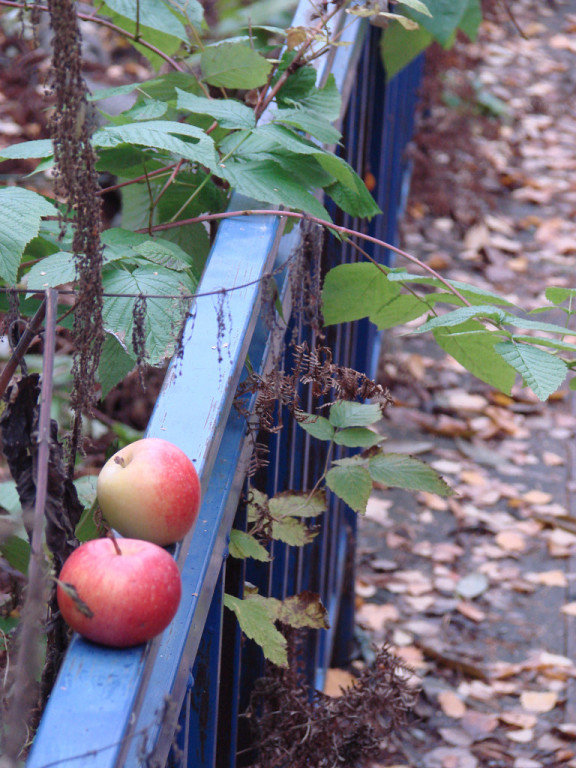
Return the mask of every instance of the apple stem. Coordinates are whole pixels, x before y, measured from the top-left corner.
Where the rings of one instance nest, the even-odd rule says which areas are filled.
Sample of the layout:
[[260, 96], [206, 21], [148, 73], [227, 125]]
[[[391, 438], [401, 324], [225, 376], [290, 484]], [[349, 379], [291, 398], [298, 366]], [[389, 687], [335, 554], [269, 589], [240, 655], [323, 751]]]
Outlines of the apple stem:
[[119, 545], [115, 535], [114, 534], [112, 530], [110, 530], [107, 535], [111, 539], [117, 554], [122, 556], [122, 552]]

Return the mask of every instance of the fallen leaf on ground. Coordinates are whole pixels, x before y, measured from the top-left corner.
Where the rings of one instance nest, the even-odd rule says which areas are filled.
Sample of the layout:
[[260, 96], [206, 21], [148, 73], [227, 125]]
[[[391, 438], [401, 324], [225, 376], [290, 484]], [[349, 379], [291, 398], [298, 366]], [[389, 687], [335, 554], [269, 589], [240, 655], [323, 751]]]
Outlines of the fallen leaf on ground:
[[526, 548], [526, 540], [522, 534], [513, 530], [506, 530], [504, 531], [500, 531], [496, 536], [496, 543], [503, 549], [508, 552], [523, 552]]
[[448, 690], [442, 691], [438, 694], [438, 702], [443, 712], [449, 717], [456, 719], [463, 717], [466, 712], [466, 706], [459, 696], [451, 691]]
[[498, 714], [498, 719], [504, 723], [521, 729], [527, 729], [534, 728], [537, 722], [537, 718], [535, 715], [525, 712], [513, 711], [509, 711]]
[[533, 729], [524, 729], [520, 730], [506, 732], [505, 736], [509, 739], [517, 743], [528, 743], [532, 741], [534, 737], [534, 733]]
[[485, 612], [483, 611], [473, 603], [465, 601], [461, 601], [457, 606], [457, 610], [464, 616], [475, 622], [479, 623], [485, 620], [486, 616]]
[[531, 582], [550, 587], [566, 587], [568, 583], [567, 581], [566, 574], [560, 570], [552, 570], [536, 573], [530, 573], [526, 574], [526, 579]]
[[326, 673], [326, 677], [323, 692], [327, 695], [333, 697], [339, 697], [343, 695], [343, 690], [347, 690], [355, 685], [357, 679], [349, 672], [345, 670], [337, 668], [329, 668]]
[[572, 616], [576, 616], [576, 601], [574, 602], [568, 603], [562, 606], [561, 611], [567, 615]]
[[555, 706], [558, 700], [558, 694], [552, 691], [524, 691], [520, 697], [520, 702], [523, 708], [528, 711], [542, 713], [551, 711]]

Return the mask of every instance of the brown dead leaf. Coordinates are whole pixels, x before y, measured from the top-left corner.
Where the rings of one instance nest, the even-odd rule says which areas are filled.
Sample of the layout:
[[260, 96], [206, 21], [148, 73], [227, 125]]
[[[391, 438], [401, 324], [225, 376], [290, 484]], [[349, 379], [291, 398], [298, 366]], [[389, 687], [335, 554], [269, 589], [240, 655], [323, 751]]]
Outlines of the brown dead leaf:
[[486, 737], [490, 733], [494, 731], [498, 725], [498, 719], [495, 715], [468, 709], [460, 721], [460, 725], [472, 736], [474, 740], [479, 740]]
[[530, 729], [535, 727], [537, 722], [537, 717], [534, 715], [526, 712], [514, 711], [507, 711], [509, 712], [504, 712], [498, 715], [498, 719], [502, 722], [520, 729]]
[[444, 741], [454, 746], [463, 747], [470, 747], [474, 743], [474, 739], [467, 732], [460, 728], [452, 727], [438, 728], [438, 732]]
[[542, 456], [543, 461], [546, 466], [560, 466], [565, 464], [565, 458], [555, 453], [549, 451], [545, 451]]
[[357, 611], [357, 616], [358, 622], [367, 628], [377, 632], [383, 629], [387, 623], [392, 623], [399, 620], [399, 613], [397, 608], [392, 604], [380, 605], [373, 603], [366, 603]]
[[506, 732], [505, 736], [512, 741], [519, 743], [528, 743], [532, 741], [534, 737], [534, 733], [533, 729], [524, 729], [520, 730]]
[[551, 711], [555, 707], [558, 700], [558, 694], [553, 691], [523, 691], [520, 697], [520, 702], [523, 708], [528, 711], [542, 713]]
[[565, 605], [562, 606], [561, 611], [565, 614], [571, 616], [576, 616], [576, 601], [565, 604]]
[[553, 500], [553, 496], [549, 493], [537, 489], [533, 489], [522, 495], [522, 498], [526, 503], [534, 505], [548, 504]]
[[496, 536], [496, 543], [503, 549], [508, 552], [524, 552], [526, 549], [526, 540], [522, 534], [514, 530], [506, 530], [499, 532]]
[[448, 508], [448, 502], [444, 499], [434, 494], [426, 492], [420, 492], [417, 497], [418, 501], [429, 509], [437, 511], [446, 511]]
[[329, 668], [326, 673], [326, 677], [323, 692], [327, 695], [333, 697], [338, 697], [342, 696], [343, 692], [354, 686], [357, 679], [349, 672], [345, 670], [337, 668]]
[[564, 571], [558, 570], [552, 570], [548, 571], [531, 573], [526, 574], [527, 580], [540, 585], [550, 587], [566, 587], [568, 583]]
[[457, 610], [464, 616], [475, 622], [479, 623], [485, 620], [486, 616], [485, 612], [478, 607], [474, 604], [468, 601], [460, 601], [457, 606]]
[[466, 712], [466, 707], [464, 703], [457, 694], [449, 690], [439, 692], [438, 697], [438, 702], [443, 712], [449, 717], [455, 719], [462, 718]]

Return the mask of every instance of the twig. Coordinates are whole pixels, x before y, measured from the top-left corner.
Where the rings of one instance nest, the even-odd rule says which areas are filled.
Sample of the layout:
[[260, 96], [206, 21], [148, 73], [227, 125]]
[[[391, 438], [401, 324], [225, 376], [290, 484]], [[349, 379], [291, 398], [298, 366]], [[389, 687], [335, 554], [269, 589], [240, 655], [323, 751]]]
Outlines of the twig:
[[[153, 227], [152, 231], [157, 232], [181, 226], [208, 221], [213, 221], [244, 216], [275, 216], [291, 218], [313, 222], [340, 234], [359, 238], [389, 250], [416, 264], [438, 280], [453, 294], [462, 301], [464, 305], [471, 306], [470, 302], [445, 278], [440, 275], [437, 271], [414, 256], [391, 244], [377, 238], [343, 226], [338, 225], [314, 216], [293, 211], [262, 209], [252, 209], [254, 210], [230, 211], [212, 214], [205, 214], [189, 219], [157, 225]], [[149, 230], [145, 229], [136, 232], [146, 232]]]
[[36, 478], [35, 477], [36, 492], [26, 595], [21, 617], [21, 629], [12, 686], [12, 695], [5, 722], [4, 765], [16, 768], [20, 751], [26, 740], [27, 726], [31, 711], [35, 704], [35, 682], [40, 671], [39, 644], [42, 622], [46, 608], [45, 594], [47, 565], [44, 553], [44, 517], [47, 493], [50, 440], [50, 426], [56, 332], [57, 292], [51, 288], [46, 291], [46, 304], [45, 340], [40, 407], [37, 442], [38, 446]]
[[46, 312], [46, 303], [44, 299], [40, 306], [30, 321], [22, 335], [15, 350], [2, 371], [0, 375], [0, 398], [2, 397], [15, 371], [31, 343], [37, 334], [42, 323]]

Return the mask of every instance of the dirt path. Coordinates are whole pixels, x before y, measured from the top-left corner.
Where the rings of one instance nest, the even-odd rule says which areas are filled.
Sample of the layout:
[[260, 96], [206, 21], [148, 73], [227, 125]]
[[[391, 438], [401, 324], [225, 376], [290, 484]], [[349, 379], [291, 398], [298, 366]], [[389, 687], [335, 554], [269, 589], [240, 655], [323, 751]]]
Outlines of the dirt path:
[[[386, 642], [415, 669], [423, 688], [410, 728], [396, 743], [396, 753], [378, 765], [408, 768], [553, 768], [576, 767], [576, 421], [572, 399], [567, 393], [545, 405], [518, 387], [509, 398], [490, 389], [438, 352], [431, 340], [409, 337], [387, 339], [389, 354], [383, 358], [382, 373], [396, 401], [383, 425], [390, 449], [420, 455], [448, 478], [458, 495], [448, 500], [384, 489], [374, 492], [361, 532], [357, 601], [366, 657], [370, 657], [370, 641]], [[480, 284], [519, 299], [524, 308], [538, 307], [547, 284], [574, 286], [576, 242], [576, 2], [555, 2], [553, 6], [521, 0], [512, 4], [522, 38], [498, 2], [477, 43], [434, 58], [426, 85], [426, 105], [415, 149], [415, 175], [404, 235], [404, 246], [448, 276]]]

